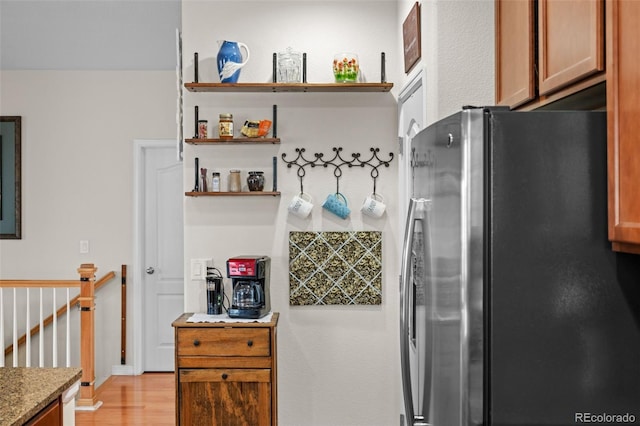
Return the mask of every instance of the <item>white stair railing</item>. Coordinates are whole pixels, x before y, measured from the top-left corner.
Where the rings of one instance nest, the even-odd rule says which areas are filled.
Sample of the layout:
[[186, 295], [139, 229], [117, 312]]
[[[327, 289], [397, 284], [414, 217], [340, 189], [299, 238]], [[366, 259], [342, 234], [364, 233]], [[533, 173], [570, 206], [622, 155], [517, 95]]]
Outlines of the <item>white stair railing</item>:
[[[12, 290], [11, 317], [12, 345], [6, 348], [4, 356], [0, 357], [0, 367], [4, 367], [6, 363], [6, 356], [13, 355], [10, 364], [14, 367], [22, 366], [31, 368], [33, 363], [32, 348], [32, 336], [38, 333], [38, 348], [37, 365], [44, 368], [47, 363], [45, 356], [47, 354], [44, 333], [38, 332], [45, 329], [45, 325], [52, 324], [51, 350], [47, 353], [51, 354], [50, 367], [59, 367], [58, 356], [60, 341], [64, 342], [66, 355], [64, 367], [71, 367], [71, 315], [66, 315], [66, 325], [63, 336], [58, 329], [58, 315], [56, 311], [57, 300], [57, 289], [65, 286], [66, 296], [66, 311], [69, 312], [70, 302], [70, 288], [79, 287], [79, 281], [63, 281], [51, 282], [46, 286], [36, 287], [28, 281], [20, 281], [12, 280], [13, 286]], [[0, 341], [4, 344], [6, 324], [4, 318], [4, 292], [9, 284], [9, 280], [1, 280], [0, 285]], [[56, 314], [51, 314], [48, 319], [45, 315], [45, 306], [48, 302], [46, 288], [50, 288], [51, 310]], [[36, 303], [38, 307], [38, 324], [32, 328], [32, 307]], [[24, 289], [24, 297], [18, 293], [20, 289]], [[25, 345], [23, 353], [19, 350], [21, 345]], [[33, 289], [38, 289], [37, 296], [34, 296]], [[24, 318], [21, 318], [21, 311], [24, 311]], [[26, 330], [30, 330], [28, 339]], [[22, 336], [20, 330], [25, 330]], [[23, 354], [24, 359], [20, 361]]]
[[[5, 360], [11, 353], [13, 367], [18, 367], [20, 363], [20, 345], [24, 344], [24, 367], [31, 367], [31, 338], [38, 332], [38, 366], [44, 368], [46, 351], [44, 332], [46, 326], [52, 325], [51, 360], [52, 367], [58, 367], [58, 351], [60, 336], [58, 336], [58, 318], [66, 313], [65, 342], [65, 367], [71, 367], [71, 305], [79, 304], [80, 340], [80, 365], [82, 372], [80, 395], [76, 405], [87, 410], [101, 406], [95, 395], [95, 337], [94, 332], [95, 290], [115, 276], [115, 272], [110, 272], [96, 283], [95, 276], [97, 269], [93, 264], [83, 264], [77, 269], [81, 280], [0, 280], [0, 342], [5, 345], [5, 331], [8, 327], [4, 320], [5, 302], [12, 304], [12, 344], [7, 347], [0, 359], [0, 367], [5, 367]], [[38, 289], [38, 324], [31, 328], [31, 316], [32, 294], [31, 289]], [[51, 298], [52, 314], [45, 318], [46, 289], [51, 289]], [[66, 293], [65, 304], [57, 310], [58, 289], [65, 288]], [[18, 331], [21, 327], [21, 309], [24, 309], [24, 333], [20, 338]], [[13, 290], [12, 303], [5, 299], [5, 290]], [[18, 300], [18, 289], [25, 289], [25, 300]], [[79, 294], [73, 298], [70, 297], [72, 288], [79, 288]]]

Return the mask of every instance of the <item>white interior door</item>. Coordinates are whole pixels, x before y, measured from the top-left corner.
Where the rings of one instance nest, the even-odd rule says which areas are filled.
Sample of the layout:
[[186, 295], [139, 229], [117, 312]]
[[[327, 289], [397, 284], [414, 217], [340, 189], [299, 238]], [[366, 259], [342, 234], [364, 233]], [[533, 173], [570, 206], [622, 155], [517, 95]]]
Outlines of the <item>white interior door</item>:
[[155, 147], [151, 145], [144, 149], [143, 161], [144, 173], [143, 198], [144, 221], [143, 228], [142, 278], [143, 336], [143, 371], [174, 371], [174, 331], [171, 324], [184, 310], [183, 242], [183, 184], [182, 163], [177, 160], [175, 145]]

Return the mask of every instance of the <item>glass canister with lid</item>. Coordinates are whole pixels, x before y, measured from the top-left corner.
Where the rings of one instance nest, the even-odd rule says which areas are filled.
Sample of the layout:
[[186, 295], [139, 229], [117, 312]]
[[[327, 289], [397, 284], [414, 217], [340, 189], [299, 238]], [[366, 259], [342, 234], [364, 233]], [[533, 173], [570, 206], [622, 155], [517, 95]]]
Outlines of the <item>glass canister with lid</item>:
[[232, 113], [221, 113], [219, 116], [219, 139], [232, 139], [234, 134], [233, 117]]
[[198, 138], [201, 139], [207, 139], [207, 132], [208, 124], [207, 120], [198, 120]]
[[229, 176], [229, 192], [241, 192], [241, 181], [240, 170], [231, 170]]
[[265, 182], [264, 173], [261, 171], [249, 171], [247, 179], [247, 184], [250, 191], [263, 191]]
[[286, 52], [279, 52], [277, 55], [278, 74], [277, 78], [278, 82], [287, 83], [297, 83], [301, 82], [302, 56], [300, 52], [294, 52], [291, 47], [288, 47]]

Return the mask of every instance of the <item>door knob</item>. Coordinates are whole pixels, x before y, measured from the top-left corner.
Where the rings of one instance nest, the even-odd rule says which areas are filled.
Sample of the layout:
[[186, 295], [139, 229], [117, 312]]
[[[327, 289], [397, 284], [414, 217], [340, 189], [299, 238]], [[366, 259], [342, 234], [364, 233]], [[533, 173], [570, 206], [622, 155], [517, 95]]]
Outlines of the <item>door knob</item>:
[[146, 269], [146, 273], [149, 274], [153, 274], [155, 271], [153, 267], [149, 267]]

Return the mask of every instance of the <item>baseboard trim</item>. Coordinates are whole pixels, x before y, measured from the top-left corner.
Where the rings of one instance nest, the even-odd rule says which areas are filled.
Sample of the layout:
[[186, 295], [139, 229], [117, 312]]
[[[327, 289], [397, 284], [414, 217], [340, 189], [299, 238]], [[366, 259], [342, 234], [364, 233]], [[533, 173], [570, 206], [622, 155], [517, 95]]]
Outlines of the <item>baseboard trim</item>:
[[113, 365], [112, 368], [112, 375], [135, 375], [133, 366], [127, 365]]
[[95, 401], [97, 402], [93, 405], [86, 406], [82, 405], [76, 405], [75, 407], [75, 411], [95, 411], [99, 409], [102, 406], [103, 402], [101, 401]]

